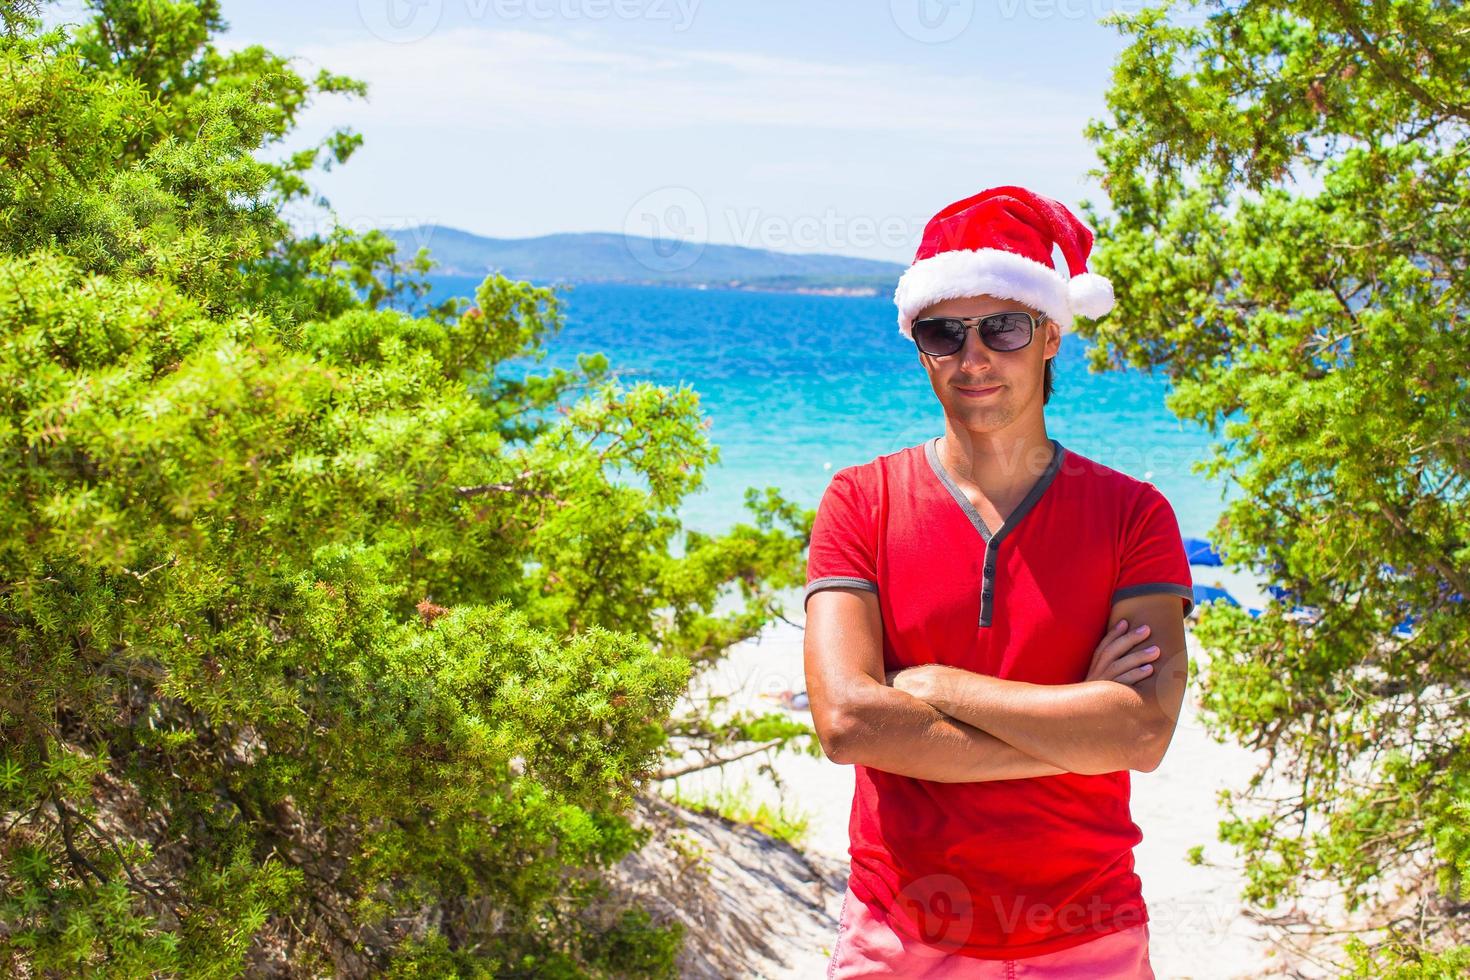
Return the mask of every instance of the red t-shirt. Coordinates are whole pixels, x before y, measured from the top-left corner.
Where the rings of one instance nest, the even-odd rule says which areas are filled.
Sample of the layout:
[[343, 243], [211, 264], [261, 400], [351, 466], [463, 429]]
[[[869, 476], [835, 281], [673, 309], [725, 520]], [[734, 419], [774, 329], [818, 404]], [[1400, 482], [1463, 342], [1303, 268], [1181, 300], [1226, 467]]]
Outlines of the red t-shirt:
[[[853, 586], [875, 591], [881, 608], [885, 671], [931, 662], [1030, 683], [1062, 684], [1083, 682], [1116, 600], [1150, 592], [1177, 594], [1186, 615], [1193, 607], [1190, 568], [1173, 509], [1157, 488], [1051, 443], [1055, 451], [1029, 464], [1039, 477], [1027, 497], [994, 535], [939, 461], [936, 438], [836, 472], [818, 507], [809, 547], [806, 597], [823, 588]], [[926, 781], [857, 764], [850, 827], [851, 886], [854, 894], [910, 936], [980, 959], [1013, 959], [1059, 951], [1149, 920], [1131, 851], [1143, 834], [1130, 817], [1130, 771], [960, 783]]]

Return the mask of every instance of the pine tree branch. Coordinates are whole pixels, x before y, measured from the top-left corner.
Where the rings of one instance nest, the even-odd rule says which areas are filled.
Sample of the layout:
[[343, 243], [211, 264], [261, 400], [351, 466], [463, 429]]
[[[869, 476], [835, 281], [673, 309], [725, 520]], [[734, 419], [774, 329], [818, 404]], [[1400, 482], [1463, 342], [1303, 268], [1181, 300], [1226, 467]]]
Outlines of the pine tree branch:
[[729, 757], [709, 759], [704, 760], [674, 769], [665, 769], [655, 774], [653, 778], [657, 780], [668, 779], [724, 765], [777, 746], [785, 742], [786, 738], [778, 738], [759, 745], [750, 749]]

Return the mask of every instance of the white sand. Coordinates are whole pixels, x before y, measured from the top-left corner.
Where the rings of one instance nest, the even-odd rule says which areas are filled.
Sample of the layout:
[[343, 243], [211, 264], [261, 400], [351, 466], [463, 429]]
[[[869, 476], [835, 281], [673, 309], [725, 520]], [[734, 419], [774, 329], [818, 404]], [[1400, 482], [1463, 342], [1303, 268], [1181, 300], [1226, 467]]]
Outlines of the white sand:
[[[1255, 768], [1253, 754], [1237, 746], [1217, 744], [1198, 723], [1194, 709], [1197, 686], [1192, 686], [1164, 763], [1153, 773], [1132, 773], [1132, 816], [1145, 835], [1134, 854], [1150, 916], [1151, 960], [1159, 978], [1231, 978], [1260, 976], [1273, 960], [1261, 929], [1245, 914], [1238, 898], [1242, 876], [1232, 865], [1234, 850], [1216, 840], [1219, 789], [1243, 789]], [[821, 758], [765, 752], [719, 768], [694, 773], [658, 784], [665, 794], [675, 789], [684, 797], [709, 798], [721, 790], [746, 792], [749, 799], [804, 812], [810, 820], [805, 849], [847, 861], [847, 823], [854, 785], [853, 769]], [[691, 690], [693, 698], [712, 693], [731, 695], [725, 709], [761, 712], [781, 709], [760, 695], [804, 690], [800, 596], [787, 602], [788, 617], [798, 624], [776, 623], [757, 638], [739, 645]], [[802, 957], [787, 976], [820, 976], [829, 953], [825, 947]], [[1264, 602], [1248, 581], [1220, 574], [1225, 586], [1247, 607]], [[1190, 865], [1186, 852], [1203, 844], [1204, 866]], [[1213, 584], [1218, 569], [1196, 569], [1198, 584]], [[1191, 634], [1190, 656], [1198, 666], [1206, 662]], [[770, 776], [757, 770], [769, 763], [786, 788], [780, 790]], [[810, 712], [791, 712], [793, 717], [810, 723]], [[834, 930], [840, 895], [831, 902]]]

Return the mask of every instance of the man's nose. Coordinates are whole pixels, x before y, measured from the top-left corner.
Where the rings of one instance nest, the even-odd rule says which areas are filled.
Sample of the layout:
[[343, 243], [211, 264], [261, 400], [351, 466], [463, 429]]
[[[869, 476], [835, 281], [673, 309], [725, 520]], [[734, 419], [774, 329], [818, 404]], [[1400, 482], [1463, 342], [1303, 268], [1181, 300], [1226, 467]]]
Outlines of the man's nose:
[[987, 364], [990, 358], [991, 352], [982, 341], [978, 327], [966, 330], [961, 352], [961, 364], [967, 367]]

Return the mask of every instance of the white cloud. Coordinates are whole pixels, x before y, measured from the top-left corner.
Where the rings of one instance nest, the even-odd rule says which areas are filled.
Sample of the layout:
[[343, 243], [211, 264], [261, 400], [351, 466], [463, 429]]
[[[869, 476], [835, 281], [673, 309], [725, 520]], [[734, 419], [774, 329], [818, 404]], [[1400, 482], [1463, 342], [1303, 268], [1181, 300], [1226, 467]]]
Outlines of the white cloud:
[[323, 67], [369, 82], [368, 102], [330, 107], [332, 121], [371, 132], [400, 127], [423, 130], [524, 132], [547, 127], [593, 130], [664, 130], [689, 126], [764, 127], [875, 132], [969, 146], [1074, 145], [1088, 114], [1073, 97], [1036, 85], [997, 81], [982, 71], [936, 73], [785, 58], [747, 52], [611, 48], [604, 39], [584, 36], [575, 40], [526, 30], [455, 27], [406, 45], [358, 39], [309, 44], [297, 50], [307, 68]]
[[369, 101], [326, 98], [305, 114], [287, 149], [312, 141], [334, 126], [350, 126], [368, 138], [350, 165], [314, 179], [350, 225], [388, 227], [435, 222], [503, 238], [565, 231], [618, 231], [641, 227], [649, 195], [694, 194], [709, 242], [909, 261], [922, 224], [938, 207], [993, 184], [1018, 183], [1072, 202], [1092, 156], [1081, 130], [1097, 106], [1039, 80], [1014, 81], [1002, 71], [960, 59], [909, 60], [900, 63], [784, 55], [616, 40], [608, 33], [574, 28], [554, 34], [482, 24], [438, 29], [415, 43], [394, 44], [345, 33], [263, 43], [271, 50], [298, 55], [307, 74], [323, 68], [368, 82]]

